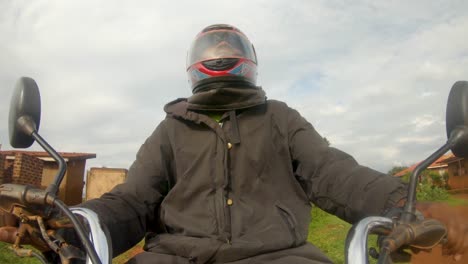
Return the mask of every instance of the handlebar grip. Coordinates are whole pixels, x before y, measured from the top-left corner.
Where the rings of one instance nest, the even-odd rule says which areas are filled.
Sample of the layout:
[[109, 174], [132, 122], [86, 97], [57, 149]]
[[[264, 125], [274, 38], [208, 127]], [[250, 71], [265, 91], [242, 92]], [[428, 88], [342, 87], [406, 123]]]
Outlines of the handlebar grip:
[[390, 253], [393, 252], [404, 245], [409, 245], [416, 248], [427, 249], [434, 247], [442, 241], [446, 235], [447, 231], [444, 225], [435, 219], [426, 219], [398, 225], [389, 236], [384, 239], [382, 243], [382, 249]]
[[417, 248], [423, 249], [427, 249], [432, 248], [443, 241], [446, 236], [447, 232], [445, 225], [438, 221], [434, 219], [426, 219], [419, 225], [414, 228], [415, 234], [415, 238], [410, 245]]

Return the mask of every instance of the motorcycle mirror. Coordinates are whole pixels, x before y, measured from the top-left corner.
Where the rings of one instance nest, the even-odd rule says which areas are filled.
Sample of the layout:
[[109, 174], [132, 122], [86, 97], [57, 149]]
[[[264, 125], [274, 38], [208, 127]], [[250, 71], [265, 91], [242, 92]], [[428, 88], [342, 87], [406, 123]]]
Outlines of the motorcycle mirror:
[[446, 127], [448, 140], [453, 154], [458, 157], [468, 157], [468, 81], [458, 81], [453, 86], [449, 94], [446, 115]]
[[11, 146], [15, 148], [26, 148], [30, 146], [34, 143], [34, 139], [31, 135], [39, 129], [41, 110], [41, 103], [39, 89], [34, 79], [27, 77], [21, 77], [16, 83], [10, 104], [9, 117], [9, 137]]

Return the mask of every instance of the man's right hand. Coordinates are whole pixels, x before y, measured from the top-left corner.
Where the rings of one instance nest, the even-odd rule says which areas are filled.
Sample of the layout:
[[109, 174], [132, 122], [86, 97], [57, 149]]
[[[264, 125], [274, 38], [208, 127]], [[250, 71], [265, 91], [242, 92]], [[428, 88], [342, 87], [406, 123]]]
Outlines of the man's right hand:
[[17, 234], [18, 219], [13, 215], [12, 214], [1, 211], [0, 212], [0, 241], [8, 243], [13, 244], [16, 238]]
[[17, 236], [17, 231], [18, 231], [16, 227], [8, 226], [3, 226], [5, 227], [0, 227], [0, 241], [12, 244], [14, 243]]
[[[0, 227], [0, 241], [12, 244], [14, 244], [16, 239], [18, 236], [18, 229], [17, 227], [7, 226], [3, 226], [5, 227]], [[38, 238], [32, 239], [28, 233], [25, 233], [21, 239], [21, 244], [26, 244], [34, 246], [37, 249], [43, 252], [46, 251], [50, 250], [46, 243]]]

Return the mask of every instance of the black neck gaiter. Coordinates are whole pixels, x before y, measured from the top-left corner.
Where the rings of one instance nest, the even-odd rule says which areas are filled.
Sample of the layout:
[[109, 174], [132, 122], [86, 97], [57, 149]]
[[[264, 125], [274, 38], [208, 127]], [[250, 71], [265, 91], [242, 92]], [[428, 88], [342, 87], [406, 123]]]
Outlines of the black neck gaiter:
[[266, 95], [262, 88], [257, 86], [233, 86], [232, 83], [225, 83], [224, 85], [221, 83], [207, 89], [200, 89], [187, 99], [188, 105], [188, 109], [193, 110], [223, 111], [227, 111], [247, 108], [258, 105], [264, 104], [266, 101]]

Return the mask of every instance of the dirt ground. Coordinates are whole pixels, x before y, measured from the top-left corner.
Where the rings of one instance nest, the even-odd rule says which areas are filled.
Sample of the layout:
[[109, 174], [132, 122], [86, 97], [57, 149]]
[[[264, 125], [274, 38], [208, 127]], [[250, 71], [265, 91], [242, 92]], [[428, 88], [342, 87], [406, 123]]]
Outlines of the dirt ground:
[[[429, 253], [425, 252], [421, 252], [413, 256], [412, 261], [413, 264], [449, 264], [454, 263], [461, 264], [468, 263], [468, 252], [464, 254], [460, 260], [456, 261], [450, 256], [443, 256], [442, 253], [441, 246], [435, 248]], [[458, 206], [459, 210], [462, 211], [468, 222], [468, 206]], [[458, 198], [468, 199], [468, 194], [458, 194], [457, 197]]]
[[416, 264], [453, 264], [464, 264], [468, 263], [468, 254], [464, 254], [460, 260], [459, 261], [455, 261], [452, 256], [443, 256], [442, 254], [441, 247], [438, 247], [433, 249], [431, 253], [427, 253], [423, 252], [417, 254], [413, 256], [412, 261], [411, 263]]

